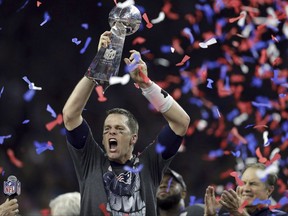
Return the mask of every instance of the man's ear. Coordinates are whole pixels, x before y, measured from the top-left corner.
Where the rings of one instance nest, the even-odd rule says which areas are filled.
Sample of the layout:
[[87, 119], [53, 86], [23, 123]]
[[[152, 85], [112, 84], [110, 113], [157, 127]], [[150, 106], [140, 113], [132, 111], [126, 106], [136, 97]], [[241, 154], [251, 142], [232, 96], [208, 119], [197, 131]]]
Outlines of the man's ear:
[[134, 143], [136, 143], [138, 139], [138, 135], [137, 134], [133, 134], [131, 138], [131, 144], [134, 145], [136, 144]]
[[269, 198], [274, 190], [274, 186], [268, 186], [267, 190], [267, 194]]
[[181, 193], [181, 198], [184, 199], [186, 198], [186, 191], [184, 189]]

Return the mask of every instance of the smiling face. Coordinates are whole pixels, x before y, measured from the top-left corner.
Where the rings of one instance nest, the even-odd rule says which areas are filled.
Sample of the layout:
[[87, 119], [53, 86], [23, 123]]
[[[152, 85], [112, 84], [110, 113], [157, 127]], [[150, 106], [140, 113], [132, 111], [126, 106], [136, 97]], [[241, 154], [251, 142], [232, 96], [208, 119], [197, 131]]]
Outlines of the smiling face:
[[242, 176], [241, 180], [242, 180], [244, 184], [241, 188], [241, 198], [248, 201], [248, 205], [246, 206], [253, 206], [251, 205], [253, 201], [253, 200], [257, 198], [261, 200], [267, 200], [271, 194], [273, 192], [274, 188], [273, 186], [266, 185], [264, 181], [263, 183], [256, 174], [257, 168], [251, 167], [246, 169]]
[[109, 160], [124, 164], [124, 163], [132, 157], [132, 152], [135, 144], [137, 140], [137, 134], [133, 134], [128, 126], [128, 117], [124, 115], [120, 114], [114, 114], [114, 113], [108, 115], [104, 123], [103, 134], [103, 144], [109, 159]]

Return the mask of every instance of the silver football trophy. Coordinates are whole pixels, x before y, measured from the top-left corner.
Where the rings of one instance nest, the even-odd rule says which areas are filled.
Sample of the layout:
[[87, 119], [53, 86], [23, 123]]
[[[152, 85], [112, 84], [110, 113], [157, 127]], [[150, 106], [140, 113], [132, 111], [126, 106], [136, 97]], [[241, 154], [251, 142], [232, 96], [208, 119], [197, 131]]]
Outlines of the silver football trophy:
[[21, 184], [19, 180], [17, 180], [17, 178], [15, 176], [11, 175], [7, 178], [7, 181], [4, 181], [4, 184], [3, 191], [5, 195], [9, 196], [9, 200], [14, 198], [16, 196], [21, 194]]
[[116, 5], [110, 12], [108, 21], [111, 28], [112, 33], [110, 38], [111, 42], [107, 48], [101, 47], [98, 51], [92, 62], [89, 67], [85, 75], [89, 78], [94, 80], [97, 84], [102, 86], [104, 92], [109, 86], [109, 81], [110, 77], [118, 75], [125, 39], [126, 36], [135, 33], [139, 29], [142, 19], [140, 11], [134, 5], [130, 5], [125, 7], [121, 7]]

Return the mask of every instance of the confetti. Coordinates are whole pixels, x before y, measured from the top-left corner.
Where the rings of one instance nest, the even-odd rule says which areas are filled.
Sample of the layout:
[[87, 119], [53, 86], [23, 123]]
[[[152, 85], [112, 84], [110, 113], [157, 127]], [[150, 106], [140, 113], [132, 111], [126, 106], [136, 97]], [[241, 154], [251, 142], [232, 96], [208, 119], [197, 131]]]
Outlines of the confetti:
[[126, 74], [122, 77], [114, 76], [110, 77], [109, 82], [110, 85], [120, 84], [125, 85], [129, 82], [130, 78], [130, 75], [128, 74]]
[[99, 85], [95, 87], [95, 90], [98, 96], [98, 100], [99, 102], [103, 102], [107, 101], [107, 99], [104, 95], [103, 87], [100, 85]]
[[243, 209], [247, 206], [245, 205], [248, 205], [249, 202], [246, 200], [244, 200], [244, 201], [238, 209], [238, 211], [239, 213], [243, 213]]
[[36, 152], [38, 155], [47, 150], [54, 150], [54, 148], [51, 142], [50, 141], [46, 142], [43, 142], [41, 143], [37, 141], [34, 141], [34, 145], [36, 149]]
[[83, 23], [82, 22], [81, 27], [87, 30], [89, 28], [89, 24], [85, 23]]
[[176, 66], [181, 66], [185, 64], [187, 60], [188, 61], [190, 58], [190, 56], [186, 55], [185, 55], [181, 61], [181, 62], [176, 64]]
[[50, 114], [51, 112], [51, 116], [54, 118], [56, 118], [56, 113], [55, 112], [49, 104], [48, 103], [46, 109]]
[[90, 43], [92, 39], [91, 37], [88, 37], [86, 40], [84, 47], [80, 50], [80, 54], [86, 53], [85, 52]]
[[21, 123], [23, 124], [27, 124], [31, 121], [27, 119], [28, 120], [25, 120]]
[[21, 168], [24, 166], [23, 162], [21, 161], [17, 158], [16, 157], [13, 150], [11, 149], [7, 149], [7, 154], [12, 164], [14, 164], [16, 167]]
[[30, 80], [26, 77], [28, 76], [25, 76], [21, 78], [28, 84], [28, 88], [31, 90], [42, 90], [42, 88], [40, 87], [34, 86], [36, 85], [32, 82], [30, 82]]
[[236, 182], [238, 186], [242, 186], [245, 184], [243, 182], [239, 177], [238, 173], [235, 171], [234, 171], [229, 174], [233, 177], [234, 177]]
[[49, 14], [47, 13], [49, 12], [45, 12], [44, 15], [44, 21], [39, 25], [42, 26], [47, 23], [47, 22], [51, 20], [51, 18]]
[[76, 38], [72, 38], [72, 42], [76, 44], [77, 45], [78, 45], [82, 42]]
[[28, 102], [32, 100], [36, 92], [35, 90], [28, 90], [23, 96], [24, 100]]
[[156, 24], [162, 22], [165, 18], [165, 13], [162, 11], [161, 11], [156, 19], [152, 19], [151, 22], [152, 24]]
[[4, 86], [3, 86], [0, 91], [0, 99], [2, 95], [2, 94], [4, 91]]
[[3, 144], [5, 139], [8, 139], [12, 137], [12, 135], [8, 135], [4, 136], [0, 136], [0, 144]]
[[120, 2], [116, 3], [116, 1], [114, 1], [117, 5], [117, 7], [123, 8], [127, 7], [131, 5], [134, 5], [135, 4], [134, 0], [127, 0], [122, 3]]
[[102, 212], [104, 215], [105, 216], [110, 216], [110, 212], [109, 214], [106, 209], [106, 205], [103, 203], [102, 202], [99, 206], [99, 208]]
[[212, 84], [214, 81], [213, 80], [208, 78], [207, 80], [208, 82], [206, 87], [212, 89]]
[[141, 172], [142, 168], [143, 170], [144, 165], [142, 164], [141, 164], [136, 167], [131, 167], [127, 165], [126, 165], [122, 168], [127, 171], [129, 171], [133, 173], [137, 173]]
[[208, 48], [208, 46], [212, 45], [218, 42], [217, 41], [215, 38], [212, 38], [204, 42], [200, 42], [199, 45], [201, 48]]
[[27, 6], [30, 0], [28, 0], [23, 4], [24, 5], [20, 7], [17, 11], [18, 12], [23, 9]]
[[57, 125], [61, 125], [63, 121], [63, 119], [62, 114], [58, 114], [57, 118], [56, 119], [56, 120], [50, 122], [45, 125], [46, 129], [49, 131], [50, 131]]
[[260, 200], [259, 198], [255, 198], [252, 203], [252, 205], [256, 205], [255, 206], [259, 204], [270, 205], [271, 204], [271, 200], [267, 199], [269, 200]]
[[153, 27], [153, 25], [149, 20], [148, 16], [145, 12], [142, 16], [146, 23], [146, 27], [149, 28], [149, 29]]
[[41, 7], [40, 6], [42, 3], [43, 2], [37, 1], [36, 3], [37, 7]]
[[160, 154], [165, 151], [166, 147], [165, 146], [160, 144], [161, 143], [157, 143], [155, 147], [156, 148], [156, 152], [159, 154]]

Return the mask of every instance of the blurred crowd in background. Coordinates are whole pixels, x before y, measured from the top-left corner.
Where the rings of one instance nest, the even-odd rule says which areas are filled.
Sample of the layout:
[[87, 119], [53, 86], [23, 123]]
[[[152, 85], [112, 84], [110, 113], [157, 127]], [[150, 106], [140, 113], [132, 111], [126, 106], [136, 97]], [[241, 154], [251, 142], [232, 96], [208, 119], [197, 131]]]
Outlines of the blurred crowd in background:
[[[140, 50], [149, 70], [149, 76], [174, 97], [188, 113], [191, 119], [191, 125], [178, 154], [170, 166], [182, 175], [187, 185], [187, 204], [202, 203], [207, 185], [214, 185], [218, 194], [224, 189], [236, 187], [235, 178], [232, 173], [241, 171], [247, 162], [259, 162], [273, 165], [279, 177], [278, 187], [272, 197], [281, 207], [288, 199], [287, 183], [288, 179], [288, 81], [288, 2], [283, 0], [196, 0], [135, 0], [135, 4], [143, 16], [141, 27], [135, 34], [126, 37], [122, 58], [129, 56], [129, 50], [133, 49]], [[11, 1], [7, 0], [0, 0], [0, 180], [5, 181], [9, 175], [15, 175], [22, 184], [22, 193], [19, 197], [20, 212], [24, 215], [36, 215], [49, 206], [49, 201], [60, 194], [79, 190], [71, 159], [68, 153], [61, 116], [63, 106], [74, 86], [84, 74], [96, 53], [99, 35], [109, 29], [108, 16], [116, 1], [108, 0], [103, 1], [91, 0], [78, 1], [74, 0]], [[99, 95], [95, 92], [86, 107], [84, 114], [92, 128], [96, 140], [100, 142], [104, 111], [113, 107], [121, 107], [133, 111], [140, 124], [140, 142], [136, 144], [135, 150], [140, 152], [153, 140], [165, 122], [142, 95], [139, 89], [127, 85], [135, 85], [131, 81], [125, 85], [118, 84], [110, 86], [105, 93], [106, 101], [102, 102], [98, 100]], [[124, 76], [128, 72], [123, 61], [118, 76]], [[1, 200], [5, 201], [4, 193]]]

